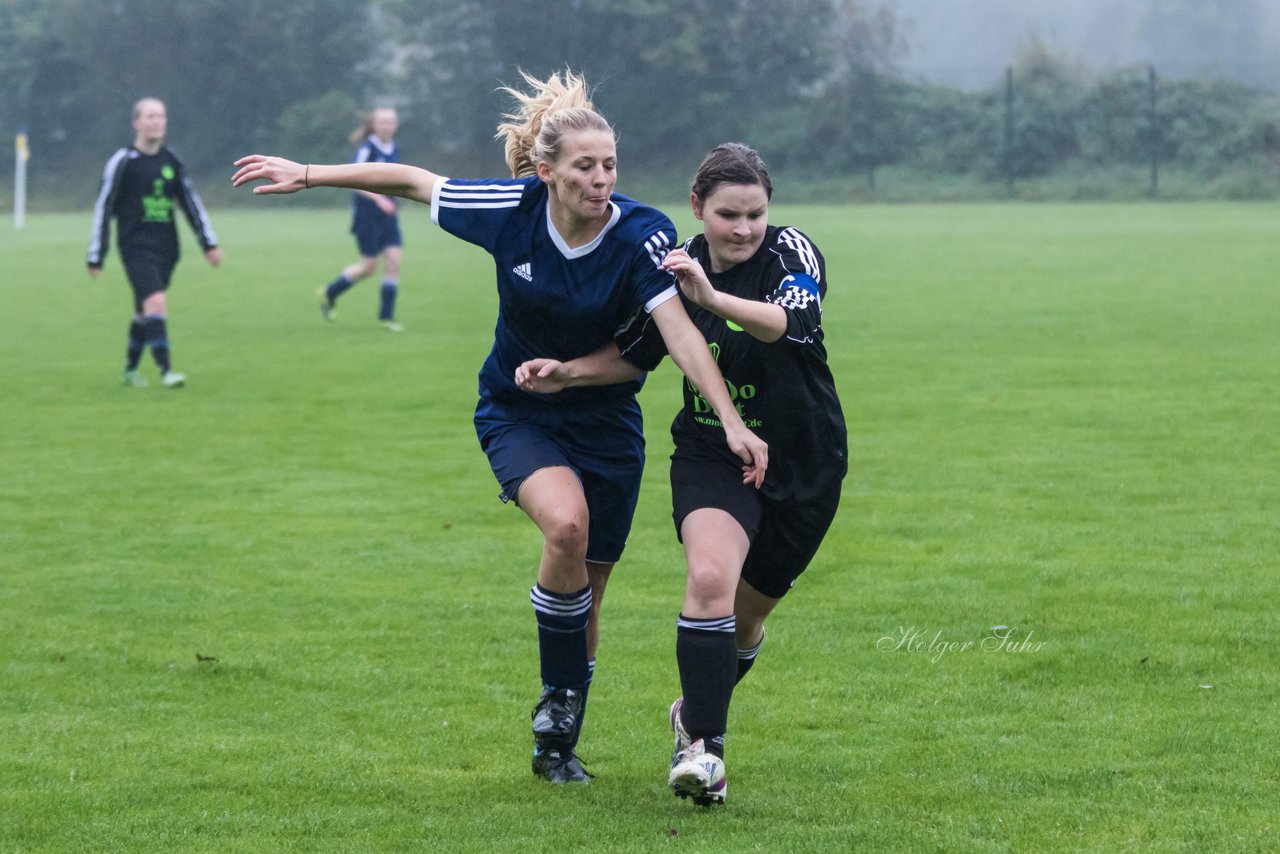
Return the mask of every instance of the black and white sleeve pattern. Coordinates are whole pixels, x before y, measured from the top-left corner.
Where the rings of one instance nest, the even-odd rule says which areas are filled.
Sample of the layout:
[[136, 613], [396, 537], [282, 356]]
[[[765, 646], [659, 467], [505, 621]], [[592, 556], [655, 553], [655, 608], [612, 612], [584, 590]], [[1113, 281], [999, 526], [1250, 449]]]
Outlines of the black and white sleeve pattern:
[[87, 264], [91, 267], [100, 268], [109, 250], [110, 230], [110, 220], [113, 214], [115, 195], [120, 183], [121, 177], [128, 154], [128, 149], [120, 148], [107, 162], [102, 172], [100, 189], [94, 205], [90, 240], [87, 252]]
[[826, 290], [824, 258], [807, 237], [795, 228], [788, 227], [779, 230], [772, 251], [777, 257], [780, 279], [772, 293], [766, 296], [766, 302], [783, 307], [787, 313], [787, 326], [783, 339], [799, 344], [807, 344], [816, 340], [821, 328], [821, 302]]
[[654, 371], [667, 353], [666, 344], [649, 311], [641, 309], [634, 314], [629, 321], [617, 330], [614, 335], [614, 341], [624, 359], [645, 371]]
[[185, 215], [189, 222], [203, 251], [207, 252], [217, 246], [217, 237], [212, 227], [211, 221], [200, 197], [186, 176], [184, 167], [176, 155], [171, 151], [177, 171], [179, 200]]

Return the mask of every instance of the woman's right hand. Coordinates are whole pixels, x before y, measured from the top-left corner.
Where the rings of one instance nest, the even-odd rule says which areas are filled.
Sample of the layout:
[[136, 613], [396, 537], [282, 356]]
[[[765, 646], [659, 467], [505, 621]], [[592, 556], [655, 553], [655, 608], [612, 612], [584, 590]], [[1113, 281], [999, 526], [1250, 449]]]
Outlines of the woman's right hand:
[[726, 423], [724, 427], [727, 442], [730, 448], [744, 463], [742, 468], [744, 485], [752, 485], [758, 489], [763, 485], [768, 466], [768, 444], [739, 421], [737, 425]]
[[710, 282], [700, 263], [680, 247], [669, 252], [663, 260], [662, 267], [675, 275], [678, 283], [685, 296], [699, 306], [714, 311], [712, 307], [719, 293]]

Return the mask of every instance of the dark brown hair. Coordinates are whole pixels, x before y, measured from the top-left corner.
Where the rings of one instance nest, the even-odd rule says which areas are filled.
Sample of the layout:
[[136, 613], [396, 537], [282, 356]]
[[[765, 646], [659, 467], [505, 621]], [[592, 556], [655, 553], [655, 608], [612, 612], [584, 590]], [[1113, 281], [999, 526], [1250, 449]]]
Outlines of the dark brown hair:
[[772, 186], [767, 169], [759, 153], [745, 144], [731, 142], [719, 145], [706, 155], [698, 169], [692, 185], [692, 192], [700, 201], [704, 201], [722, 185], [759, 185], [765, 190], [767, 199], [771, 198]]

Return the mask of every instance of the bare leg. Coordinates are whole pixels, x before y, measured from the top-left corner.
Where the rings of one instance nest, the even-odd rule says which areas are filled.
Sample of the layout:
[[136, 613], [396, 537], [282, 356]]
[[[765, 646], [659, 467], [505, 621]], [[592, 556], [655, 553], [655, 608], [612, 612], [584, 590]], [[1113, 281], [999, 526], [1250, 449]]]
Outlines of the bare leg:
[[600, 637], [600, 613], [606, 586], [615, 563], [600, 563], [588, 562], [586, 566], [593, 597], [587, 632], [588, 655], [589, 659], [595, 659]]
[[684, 519], [681, 528], [688, 568], [686, 590], [682, 612], [688, 617], [703, 618], [721, 616], [733, 613], [735, 592], [743, 563], [750, 545], [746, 533], [735, 519], [723, 510], [711, 508], [702, 508], [691, 513]]
[[736, 618], [737, 646], [741, 649], [747, 649], [760, 643], [764, 634], [764, 621], [781, 600], [765, 596], [745, 581], [740, 579], [737, 588], [734, 607]]
[[354, 283], [374, 273], [376, 269], [377, 261], [377, 257], [362, 257], [360, 260], [346, 267], [342, 271], [342, 276], [350, 282]]

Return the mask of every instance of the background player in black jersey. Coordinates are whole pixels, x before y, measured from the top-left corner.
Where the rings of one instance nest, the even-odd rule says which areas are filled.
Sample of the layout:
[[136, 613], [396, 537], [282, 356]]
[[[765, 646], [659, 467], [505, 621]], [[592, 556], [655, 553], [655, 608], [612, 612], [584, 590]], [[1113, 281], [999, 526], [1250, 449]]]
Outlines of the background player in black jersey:
[[[767, 225], [772, 183], [758, 153], [744, 145], [731, 143], [716, 147], [703, 161], [693, 183], [690, 202], [705, 231], [667, 255], [663, 266], [676, 274], [689, 315], [707, 339], [743, 421], [769, 444], [771, 463], [759, 492], [742, 482], [740, 460], [723, 452], [720, 423], [692, 382], [684, 382], [684, 405], [671, 426], [675, 446], [670, 475], [676, 529], [686, 551], [689, 576], [677, 630], [677, 659], [683, 694], [669, 709], [676, 745], [668, 781], [678, 795], [705, 804], [725, 802], [724, 742], [731, 692], [751, 667], [763, 642], [765, 620], [812, 560], [836, 513], [847, 464], [846, 428], [823, 344], [820, 307], [827, 290], [824, 258], [810, 240], [796, 228]], [[645, 325], [636, 325], [594, 354], [565, 363], [542, 359], [523, 363], [515, 377], [525, 390], [548, 393], [570, 386], [620, 381], [656, 367], [663, 354], [661, 338]]]
[[[399, 332], [404, 328], [394, 319], [402, 257], [402, 237], [399, 225], [397, 200], [392, 196], [357, 189], [353, 192], [351, 231], [356, 237], [360, 260], [344, 268], [336, 279], [319, 292], [320, 309], [326, 320], [333, 320], [336, 316], [334, 309], [338, 298], [358, 282], [374, 273], [381, 258], [383, 267], [380, 295], [379, 321], [388, 331]], [[398, 115], [394, 108], [380, 108], [374, 110], [351, 136], [351, 140], [357, 147], [353, 162], [400, 162], [399, 147], [393, 138], [398, 128]]]
[[117, 219], [117, 243], [134, 295], [134, 310], [130, 325], [123, 381], [128, 386], [144, 386], [148, 383], [137, 370], [143, 351], [149, 347], [166, 387], [175, 388], [185, 385], [185, 375], [172, 370], [168, 332], [166, 291], [180, 255], [173, 209], [176, 201], [188, 219], [208, 262], [215, 267], [221, 262], [221, 250], [201, 200], [184, 175], [183, 166], [174, 152], [164, 145], [167, 126], [166, 106], [156, 98], [142, 98], [133, 107], [134, 144], [114, 153], [103, 170], [101, 187], [95, 203], [87, 261], [90, 276], [97, 278], [108, 250], [111, 218]]

